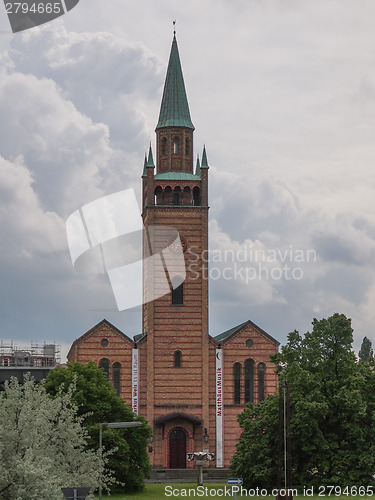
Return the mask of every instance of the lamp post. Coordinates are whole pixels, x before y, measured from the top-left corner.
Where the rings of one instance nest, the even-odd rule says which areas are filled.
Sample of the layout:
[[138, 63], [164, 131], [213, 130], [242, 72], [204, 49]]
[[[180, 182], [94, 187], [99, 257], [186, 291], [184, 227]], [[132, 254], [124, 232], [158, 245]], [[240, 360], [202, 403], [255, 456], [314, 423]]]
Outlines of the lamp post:
[[187, 454], [187, 460], [190, 461], [195, 461], [198, 467], [198, 479], [197, 483], [199, 487], [203, 485], [203, 466], [206, 460], [207, 461], [211, 461], [215, 460], [215, 454], [213, 453], [207, 453], [203, 451], [202, 452], [198, 452], [190, 453]]
[[[121, 422], [103, 423], [99, 423], [99, 447], [101, 454], [102, 452], [102, 430], [105, 425], [108, 428], [124, 428], [137, 427], [142, 425], [143, 424], [139, 421], [134, 421], [130, 422]], [[100, 483], [99, 488], [99, 500], [102, 500], [102, 486]]]
[[204, 443], [207, 444], [209, 439], [209, 436], [207, 432], [207, 428], [205, 428], [204, 431], [205, 431], [204, 436]]

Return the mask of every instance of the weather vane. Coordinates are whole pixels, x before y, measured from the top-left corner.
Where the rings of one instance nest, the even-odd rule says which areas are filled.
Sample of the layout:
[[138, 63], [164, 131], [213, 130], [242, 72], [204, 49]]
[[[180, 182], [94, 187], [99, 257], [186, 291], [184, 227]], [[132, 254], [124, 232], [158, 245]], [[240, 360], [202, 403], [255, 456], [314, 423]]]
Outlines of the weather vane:
[[176, 34], [175, 25], [176, 25], [176, 21], [174, 19], [173, 23], [174, 29], [174, 36]]

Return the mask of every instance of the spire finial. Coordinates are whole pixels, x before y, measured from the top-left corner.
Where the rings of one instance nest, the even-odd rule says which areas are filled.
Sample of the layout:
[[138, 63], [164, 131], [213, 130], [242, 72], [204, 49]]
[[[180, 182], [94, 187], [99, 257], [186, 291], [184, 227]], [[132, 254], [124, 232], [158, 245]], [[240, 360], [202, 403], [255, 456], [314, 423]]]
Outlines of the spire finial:
[[174, 31], [174, 35], [176, 35], [176, 29], [175, 28], [176, 24], [176, 20], [173, 21]]

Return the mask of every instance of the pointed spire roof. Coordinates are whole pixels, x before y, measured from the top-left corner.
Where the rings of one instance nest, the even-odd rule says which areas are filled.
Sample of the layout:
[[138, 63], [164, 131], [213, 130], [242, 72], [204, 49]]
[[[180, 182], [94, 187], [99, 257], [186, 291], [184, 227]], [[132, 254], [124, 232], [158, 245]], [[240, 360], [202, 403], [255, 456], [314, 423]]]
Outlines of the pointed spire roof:
[[186, 127], [194, 130], [194, 126], [191, 120], [188, 102], [185, 87], [181, 65], [177, 43], [175, 35], [174, 34], [172, 45], [167, 72], [166, 77], [158, 123], [156, 129], [172, 126]]
[[199, 176], [200, 178], [201, 174], [201, 168], [200, 163], [199, 156], [198, 154], [197, 159], [195, 175]]
[[209, 168], [207, 158], [206, 150], [205, 145], [203, 149], [202, 159], [201, 168]]
[[145, 153], [144, 163], [144, 167], [142, 177], [147, 177], [147, 169], [146, 171], [147, 163], [147, 154]]
[[148, 159], [146, 165], [146, 167], [150, 167], [155, 168], [154, 160], [153, 159], [152, 148], [151, 143], [150, 143]]

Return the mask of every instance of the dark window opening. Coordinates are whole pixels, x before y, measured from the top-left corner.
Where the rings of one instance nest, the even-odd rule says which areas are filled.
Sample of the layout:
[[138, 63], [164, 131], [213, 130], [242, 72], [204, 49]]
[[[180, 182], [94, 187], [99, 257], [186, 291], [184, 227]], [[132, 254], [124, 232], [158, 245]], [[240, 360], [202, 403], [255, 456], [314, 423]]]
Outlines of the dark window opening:
[[241, 402], [241, 364], [239, 363], [235, 363], [233, 368], [234, 386], [234, 404], [240, 404]]
[[119, 362], [115, 362], [113, 366], [113, 383], [117, 396], [120, 396], [120, 389], [121, 369], [121, 365]]
[[167, 138], [165, 137], [163, 137], [162, 142], [162, 155], [166, 155], [167, 153]]
[[185, 154], [188, 155], [190, 154], [190, 143], [189, 138], [186, 138], [185, 141]]
[[265, 370], [265, 364], [263, 363], [259, 363], [258, 366], [258, 402], [263, 401], [265, 396], [264, 391]]
[[169, 186], [167, 186], [164, 191], [163, 200], [163, 204], [168, 205], [172, 204], [172, 197], [173, 193], [171, 187]]
[[194, 187], [193, 192], [193, 202], [194, 206], [200, 206], [201, 204], [201, 198], [200, 191], [199, 187]]
[[177, 350], [174, 355], [174, 367], [176, 368], [180, 368], [181, 366], [181, 351]]
[[174, 154], [179, 154], [179, 139], [180, 138], [176, 137], [175, 136], [173, 144], [174, 146], [173, 150]]
[[183, 279], [179, 276], [177, 276], [172, 279], [172, 305], [183, 305]]
[[191, 205], [192, 203], [192, 196], [190, 187], [186, 186], [183, 191], [183, 205]]
[[172, 201], [173, 205], [179, 205], [180, 203], [180, 197], [181, 191], [180, 187], [176, 187], [173, 192], [173, 197]]
[[254, 400], [254, 361], [251, 359], [249, 359], [245, 361], [245, 403], [252, 402], [253, 404]]
[[155, 194], [155, 205], [162, 205], [163, 203], [163, 191], [160, 185], [155, 188], [154, 196]]
[[100, 360], [99, 364], [99, 368], [103, 369], [106, 375], [107, 379], [109, 379], [109, 369], [110, 363], [108, 359], [104, 358]]

